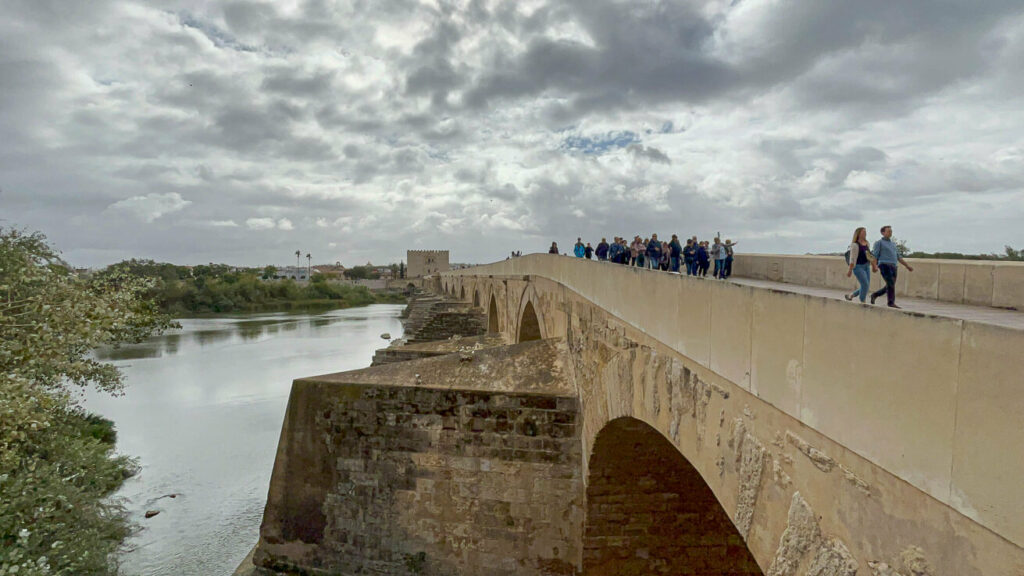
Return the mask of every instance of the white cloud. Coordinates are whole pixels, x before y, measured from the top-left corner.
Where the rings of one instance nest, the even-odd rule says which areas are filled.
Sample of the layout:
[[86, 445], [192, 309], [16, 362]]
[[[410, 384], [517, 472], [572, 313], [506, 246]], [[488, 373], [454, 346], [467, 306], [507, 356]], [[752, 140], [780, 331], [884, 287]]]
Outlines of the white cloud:
[[265, 230], [274, 229], [276, 226], [276, 222], [271, 218], [250, 218], [246, 220], [246, 225], [249, 229], [256, 230]]
[[108, 207], [108, 211], [126, 213], [146, 222], [150, 223], [167, 214], [177, 212], [193, 203], [183, 199], [179, 193], [152, 193], [142, 196], [135, 196], [113, 203]]
[[284, 218], [277, 219], [266, 217], [255, 217], [246, 219], [246, 225], [249, 229], [256, 230], [266, 230], [277, 229], [285, 231], [290, 231], [294, 229], [294, 225], [290, 219]]

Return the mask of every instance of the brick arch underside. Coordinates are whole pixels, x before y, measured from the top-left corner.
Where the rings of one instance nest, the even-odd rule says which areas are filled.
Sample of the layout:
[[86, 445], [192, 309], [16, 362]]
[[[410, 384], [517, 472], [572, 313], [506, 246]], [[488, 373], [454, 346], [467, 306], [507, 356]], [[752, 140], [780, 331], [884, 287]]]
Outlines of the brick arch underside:
[[741, 536], [701, 475], [661, 433], [638, 419], [623, 417], [609, 422], [597, 435], [590, 460], [586, 502], [583, 572], [587, 576], [644, 576], [648, 575], [763, 576], [761, 571]]

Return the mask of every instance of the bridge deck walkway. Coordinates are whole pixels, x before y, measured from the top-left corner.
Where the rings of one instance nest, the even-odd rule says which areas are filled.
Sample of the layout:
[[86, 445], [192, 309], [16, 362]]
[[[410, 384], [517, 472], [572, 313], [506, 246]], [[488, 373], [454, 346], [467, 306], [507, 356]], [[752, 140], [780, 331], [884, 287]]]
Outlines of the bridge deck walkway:
[[[897, 292], [897, 304], [901, 307], [903, 312], [918, 313], [1000, 326], [1024, 331], [1024, 311], [952, 303], [928, 299], [905, 297]], [[804, 286], [779, 282], [733, 277], [727, 281], [739, 285], [776, 290], [833, 299], [843, 299], [847, 291], [825, 288]], [[885, 296], [881, 296], [874, 305], [881, 308], [886, 308]], [[851, 305], [861, 305], [856, 298]], [[709, 277], [707, 281], [718, 281]], [[851, 280], [851, 291], [855, 281]], [[895, 313], [901, 312], [901, 310], [891, 310]]]

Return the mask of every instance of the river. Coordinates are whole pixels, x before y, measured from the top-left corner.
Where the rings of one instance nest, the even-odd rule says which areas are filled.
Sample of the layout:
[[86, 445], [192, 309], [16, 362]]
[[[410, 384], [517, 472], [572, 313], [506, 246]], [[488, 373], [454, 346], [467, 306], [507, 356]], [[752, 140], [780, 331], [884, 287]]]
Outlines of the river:
[[[115, 421], [118, 432], [118, 451], [139, 458], [142, 473], [127, 481], [119, 494], [142, 530], [128, 542], [131, 549], [122, 558], [123, 573], [132, 576], [229, 576], [256, 541], [291, 382], [294, 378], [368, 367], [374, 350], [388, 344], [379, 335], [401, 336], [399, 317], [403, 305], [374, 305], [316, 315], [273, 314], [180, 320], [182, 328], [133, 346], [100, 352], [97, 356], [122, 368], [127, 392], [121, 398], [89, 393], [84, 400], [87, 408]], [[144, 519], [145, 512], [160, 511], [155, 517]]]

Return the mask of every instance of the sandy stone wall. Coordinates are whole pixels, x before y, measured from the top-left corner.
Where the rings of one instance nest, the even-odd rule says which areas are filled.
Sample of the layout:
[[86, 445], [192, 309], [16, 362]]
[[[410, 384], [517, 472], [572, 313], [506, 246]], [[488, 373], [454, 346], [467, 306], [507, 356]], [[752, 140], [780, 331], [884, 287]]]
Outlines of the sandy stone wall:
[[[703, 478], [765, 574], [1018, 576], [1024, 564], [1024, 549], [1012, 542], [1020, 485], [1013, 480], [1020, 459], [1007, 458], [997, 445], [985, 446], [982, 438], [1013, 438], [1008, 445], [1019, 445], [1020, 394], [1013, 391], [1021, 372], [1020, 357], [1008, 351], [1024, 342], [1014, 331], [854, 307], [796, 295], [781, 294], [545, 256], [528, 256], [509, 262], [448, 274], [438, 280], [437, 289], [455, 293], [479, 291], [487, 302], [493, 294], [503, 334], [516, 336], [527, 302], [537, 311], [543, 338], [563, 338], [569, 351], [569, 373], [582, 403], [584, 464], [589, 483], [596, 436], [612, 421], [626, 417], [642, 421], [660, 433]], [[860, 357], [881, 357], [883, 349], [913, 345], [900, 367], [844, 364], [852, 346]], [[964, 506], [965, 499], [1000, 501], [1003, 505], [982, 510]], [[951, 470], [957, 486], [972, 486], [958, 502], [949, 491]], [[958, 438], [974, 448], [960, 451]], [[975, 363], [983, 355], [990, 364]]]
[[[559, 378], [558, 349], [551, 343], [538, 342], [468, 354], [406, 362], [342, 374], [297, 381], [293, 388], [255, 559], [257, 565], [278, 570], [296, 570], [303, 574], [476, 575], [575, 574], [581, 553], [582, 467], [578, 401]], [[532, 382], [515, 390], [509, 383], [521, 378]]]

